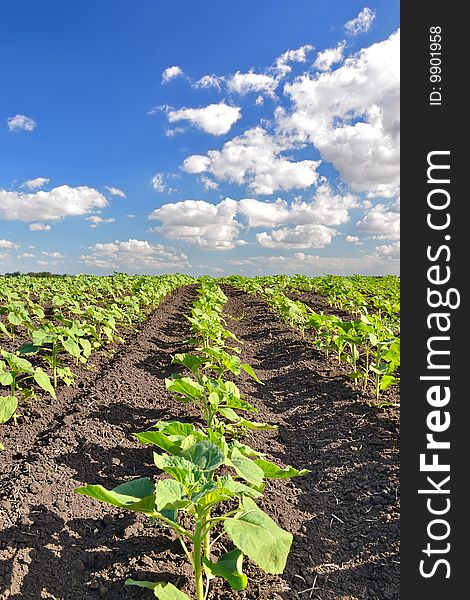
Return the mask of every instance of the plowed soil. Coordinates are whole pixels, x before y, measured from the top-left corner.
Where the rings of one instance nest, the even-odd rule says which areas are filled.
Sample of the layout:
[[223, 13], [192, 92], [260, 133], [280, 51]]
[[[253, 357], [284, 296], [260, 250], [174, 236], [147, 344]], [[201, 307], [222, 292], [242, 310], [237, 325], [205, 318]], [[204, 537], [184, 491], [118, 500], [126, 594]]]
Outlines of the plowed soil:
[[[130, 434], [146, 429], [159, 419], [198, 420], [197, 412], [178, 402], [165, 389], [164, 381], [175, 369], [169, 355], [186, 350], [184, 340], [190, 335], [184, 315], [195, 296], [195, 286], [185, 286], [167, 297], [136, 334], [130, 335], [112, 359], [98, 361], [94, 372], [83, 371], [76, 387], [59, 392], [57, 402], [40, 398], [17, 424], [2, 426], [0, 433], [6, 451], [1, 453], [0, 498], [0, 599], [113, 600], [134, 600], [153, 597], [150, 591], [122, 586], [126, 577], [170, 581], [192, 596], [191, 572], [176, 540], [164, 528], [157, 528], [142, 516], [120, 511], [73, 493], [74, 486], [97, 482], [109, 488], [137, 476], [155, 476], [151, 450], [138, 443]], [[260, 410], [256, 419], [278, 425], [278, 429], [249, 435], [246, 441], [278, 463], [312, 470], [302, 478], [269, 481], [261, 505], [280, 525], [293, 533], [294, 542], [283, 576], [266, 575], [248, 561], [245, 569], [251, 581], [246, 591], [235, 593], [220, 581], [214, 584], [211, 598], [228, 599], [394, 600], [399, 598], [399, 567], [398, 412], [396, 408], [377, 408], [348, 380], [343, 366], [314, 350], [307, 340], [277, 319], [263, 300], [228, 287], [223, 288], [229, 299], [225, 311], [228, 326], [242, 341], [242, 360], [253, 365], [264, 386], [243, 375], [236, 380], [245, 395]], [[383, 398], [398, 403], [398, 389], [387, 390]]]

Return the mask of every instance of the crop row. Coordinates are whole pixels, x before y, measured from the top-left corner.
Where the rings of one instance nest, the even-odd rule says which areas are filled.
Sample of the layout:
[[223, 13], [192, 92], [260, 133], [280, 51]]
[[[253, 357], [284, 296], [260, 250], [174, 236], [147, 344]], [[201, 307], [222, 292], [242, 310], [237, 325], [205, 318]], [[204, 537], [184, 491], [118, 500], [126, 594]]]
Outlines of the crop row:
[[252, 279], [238, 277], [229, 279], [233, 285], [240, 287], [245, 291], [261, 295], [272, 309], [285, 321], [301, 330], [303, 336], [308, 335], [314, 347], [325, 352], [327, 359], [330, 353], [334, 354], [339, 362], [346, 363], [350, 369], [348, 376], [356, 382], [362, 381], [363, 391], [372, 382], [376, 401], [379, 401], [380, 392], [399, 382], [400, 352], [400, 338], [394, 333], [390, 321], [377, 313], [361, 314], [359, 318], [352, 320], [343, 320], [336, 316], [315, 312], [302, 302], [290, 300], [278, 287], [261, 287]]
[[[234, 380], [243, 371], [260, 383], [252, 367], [240, 361], [239, 340], [227, 327], [222, 314], [227, 298], [215, 281], [209, 278], [201, 278], [198, 298], [193, 304], [188, 318], [193, 336], [188, 342], [194, 347], [191, 352], [173, 355], [172, 362], [184, 370], [166, 380], [166, 387], [180, 401], [193, 404], [199, 411], [203, 425], [177, 421], [160, 421], [143, 433], [134, 434], [139, 441], [154, 446], [154, 463], [169, 478], [160, 478], [156, 484], [149, 478], [135, 479], [108, 491], [100, 485], [89, 485], [77, 488], [76, 492], [124, 509], [142, 513], [161, 525], [168, 527], [178, 539], [194, 573], [196, 600], [206, 600], [209, 596], [211, 580], [217, 577], [224, 579], [233, 590], [242, 591], [249, 581], [242, 569], [245, 555], [267, 573], [283, 573], [293, 536], [279, 527], [254, 501], [262, 496], [266, 479], [299, 476], [309, 472], [291, 467], [279, 467], [242, 441], [247, 429], [271, 429], [276, 427], [246, 419], [240, 412], [256, 412], [255, 408], [244, 398]], [[169, 582], [156, 582], [128, 579], [125, 584], [151, 589], [159, 600], [189, 600], [188, 596]], [[222, 553], [216, 544], [224, 536], [231, 541], [235, 549]]]
[[194, 280], [179, 274], [159, 277], [132, 277], [119, 274], [112, 277], [96, 277], [90, 276], [38, 278], [23, 276], [12, 278], [0, 278], [0, 371], [0, 384], [8, 393], [0, 395], [0, 424], [12, 419], [16, 422], [20, 415], [18, 407], [21, 402], [34, 400], [38, 389], [44, 390], [54, 398], [59, 384], [71, 385], [75, 380], [74, 365], [85, 364], [96, 350], [104, 349], [114, 342], [123, 342], [121, 331], [135, 329], [135, 324], [144, 320], [149, 312], [158, 305], [164, 296], [177, 287]]
[[[262, 290], [268, 287], [285, 292], [294, 292], [311, 291], [325, 296], [329, 305], [355, 315], [366, 314], [370, 312], [376, 312], [381, 317], [388, 318], [394, 325], [398, 319], [400, 311], [400, 280], [397, 276], [375, 277], [355, 275], [347, 277], [330, 275], [315, 277], [309, 277], [302, 275], [289, 276], [283, 275], [276, 276], [260, 276], [250, 279], [252, 287], [256, 285]], [[242, 281], [247, 278], [236, 276], [231, 276], [226, 281]]]

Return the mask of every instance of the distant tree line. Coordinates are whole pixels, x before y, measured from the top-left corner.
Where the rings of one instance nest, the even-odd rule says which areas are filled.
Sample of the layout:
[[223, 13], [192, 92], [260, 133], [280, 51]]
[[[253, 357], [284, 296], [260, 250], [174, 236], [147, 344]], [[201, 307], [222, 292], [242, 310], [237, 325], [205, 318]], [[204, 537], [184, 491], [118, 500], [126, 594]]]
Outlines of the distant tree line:
[[[52, 277], [50, 276], [58, 277], [62, 277], [66, 275], [58, 274], [54, 274], [50, 272], [46, 271], [42, 271], [40, 272], [30, 272], [23, 274], [31, 277]], [[5, 273], [6, 278], [7, 277], [16, 277], [22, 275], [22, 274], [19, 270], [14, 272], [9, 272]]]

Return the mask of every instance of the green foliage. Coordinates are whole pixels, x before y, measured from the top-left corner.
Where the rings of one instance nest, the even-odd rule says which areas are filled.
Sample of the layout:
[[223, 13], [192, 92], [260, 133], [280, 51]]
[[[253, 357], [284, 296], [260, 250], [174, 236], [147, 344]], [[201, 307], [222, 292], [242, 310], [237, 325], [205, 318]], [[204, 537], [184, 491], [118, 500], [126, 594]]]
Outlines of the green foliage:
[[[292, 467], [280, 468], [266, 460], [252, 457], [258, 455], [252, 449], [234, 440], [228, 442], [222, 434], [213, 432], [205, 433], [189, 423], [160, 421], [151, 430], [134, 434], [139, 441], [153, 445], [157, 450], [154, 454], [154, 464], [171, 478], [157, 480], [156, 485], [148, 478], [135, 479], [109, 490], [100, 485], [89, 485], [77, 488], [76, 492], [120, 508], [142, 513], [172, 529], [178, 537], [194, 571], [197, 595], [197, 600], [208, 598], [209, 583], [212, 577], [222, 577], [235, 590], [244, 590], [248, 581], [242, 569], [243, 557], [247, 556], [267, 573], [282, 573], [292, 542], [292, 535], [279, 527], [254, 501], [262, 495], [265, 478], [303, 475], [309, 471], [298, 471]], [[211, 532], [221, 528], [236, 547], [213, 561]], [[127, 584], [153, 589], [158, 598], [179, 598], [182, 593], [170, 584], [143, 582], [128, 580]]]

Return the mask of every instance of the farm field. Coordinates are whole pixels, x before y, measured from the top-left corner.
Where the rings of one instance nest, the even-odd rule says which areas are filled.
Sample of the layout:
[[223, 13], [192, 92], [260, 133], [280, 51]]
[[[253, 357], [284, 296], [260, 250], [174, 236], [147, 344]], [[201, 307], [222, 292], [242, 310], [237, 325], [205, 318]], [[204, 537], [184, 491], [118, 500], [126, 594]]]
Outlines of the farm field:
[[[137, 478], [163, 479], [152, 458], [152, 447], [131, 435], [149, 430], [157, 422], [179, 421], [209, 432], [216, 447], [221, 435], [242, 445], [224, 458], [223, 469], [235, 467], [236, 481], [244, 480], [245, 491], [222, 505], [255, 502], [292, 540], [282, 565], [264, 567], [256, 552], [224, 535], [213, 547], [213, 560], [237, 546], [246, 557], [243, 566], [249, 585], [232, 565], [234, 578], [220, 575], [212, 580], [208, 598], [359, 600], [395, 600], [399, 595], [399, 278], [324, 277], [196, 278], [174, 275], [153, 278], [116, 275], [112, 278], [1, 278], [0, 323], [1, 442], [0, 509], [0, 598], [47, 598], [63, 600], [152, 598], [152, 590], [123, 585], [126, 579], [169, 582], [188, 596], [167, 595], [163, 587], [158, 598], [199, 598], [192, 569], [174, 532], [139, 512], [124, 510], [88, 497], [97, 491], [86, 485], [100, 485], [108, 490]], [[206, 390], [216, 382], [233, 382], [257, 413], [231, 410], [228, 404], [182, 402], [182, 382], [191, 377]], [[240, 467], [235, 458], [261, 465], [257, 453], [266, 461], [292, 470], [269, 478], [266, 467], [259, 481]], [[219, 313], [218, 325], [201, 317], [205, 298], [216, 298], [206, 314]], [[232, 400], [235, 392], [227, 393], [218, 386], [217, 397]], [[178, 522], [189, 528], [190, 513], [183, 513]]]

